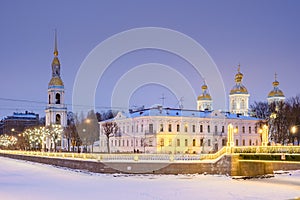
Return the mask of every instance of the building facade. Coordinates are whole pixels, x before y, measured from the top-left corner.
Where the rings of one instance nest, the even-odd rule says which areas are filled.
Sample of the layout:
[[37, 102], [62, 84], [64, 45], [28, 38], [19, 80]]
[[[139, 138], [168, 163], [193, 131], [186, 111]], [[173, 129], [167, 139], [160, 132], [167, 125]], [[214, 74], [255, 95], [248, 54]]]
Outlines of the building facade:
[[37, 114], [26, 111], [23, 113], [16, 113], [16, 112], [11, 116], [7, 116], [2, 122], [2, 133], [5, 134], [12, 135], [16, 135], [21, 133], [27, 128], [34, 127], [39, 125], [39, 115]]
[[227, 145], [228, 125], [234, 126], [234, 146], [246, 146], [261, 145], [261, 137], [257, 123], [259, 119], [249, 116], [249, 94], [246, 88], [242, 83], [243, 74], [240, 71], [240, 66], [234, 80], [236, 84], [230, 92], [229, 98], [230, 102], [230, 112], [225, 112], [213, 110], [213, 101], [208, 91], [208, 86], [204, 83], [202, 86], [202, 93], [197, 100], [197, 108], [193, 110], [166, 108], [159, 106], [146, 109], [142, 109], [128, 113], [119, 112], [115, 118], [111, 120], [117, 123], [118, 128], [118, 132], [108, 140], [101, 125], [108, 121], [100, 122], [100, 152], [107, 152], [107, 142], [109, 142], [111, 152], [135, 152], [158, 153], [210, 153], [215, 152]]
[[[116, 135], [110, 139], [109, 143], [111, 152], [135, 152], [158, 153], [208, 153], [215, 152], [227, 145], [227, 125], [232, 124], [235, 128], [235, 135], [234, 140], [236, 146], [244, 146], [261, 145], [260, 135], [256, 126], [257, 118], [246, 116], [216, 111], [210, 111], [188, 110], [164, 108], [159, 106], [156, 107], [137, 111], [127, 114], [121, 112], [113, 119], [117, 124], [119, 129]], [[107, 139], [101, 127], [104, 122], [100, 122], [100, 152], [107, 152]]]

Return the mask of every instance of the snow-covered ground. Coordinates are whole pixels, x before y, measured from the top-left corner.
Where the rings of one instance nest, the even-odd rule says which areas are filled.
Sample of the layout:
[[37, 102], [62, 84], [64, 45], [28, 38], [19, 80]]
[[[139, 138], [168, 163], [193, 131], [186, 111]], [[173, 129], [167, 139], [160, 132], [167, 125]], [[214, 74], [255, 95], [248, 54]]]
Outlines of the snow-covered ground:
[[242, 180], [235, 180], [229, 177], [224, 176], [210, 175], [141, 175], [97, 174], [59, 168], [47, 165], [0, 157], [0, 200], [27, 200], [44, 199], [58, 200], [78, 199], [89, 200], [96, 199], [141, 200], [173, 200], [182, 199], [186, 200], [197, 199], [291, 199], [300, 197], [300, 171], [295, 171], [285, 174], [278, 174], [273, 178]]

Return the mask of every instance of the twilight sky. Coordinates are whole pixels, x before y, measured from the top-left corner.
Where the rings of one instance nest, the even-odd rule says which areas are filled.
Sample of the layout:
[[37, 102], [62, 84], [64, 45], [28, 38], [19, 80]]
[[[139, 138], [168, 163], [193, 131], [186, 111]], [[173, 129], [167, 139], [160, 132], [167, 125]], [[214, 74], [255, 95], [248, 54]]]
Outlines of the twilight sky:
[[[250, 94], [250, 102], [257, 101], [264, 101], [272, 87], [275, 72], [277, 72], [280, 86], [287, 98], [299, 94], [300, 32], [300, 1], [252, 1], [177, 1], [173, 0], [129, 1], [74, 1], [2, 0], [0, 10], [0, 25], [1, 29], [0, 46], [1, 71], [0, 76], [0, 119], [15, 112], [32, 111], [44, 116], [47, 98], [47, 88], [51, 75], [51, 64], [53, 57], [54, 29], [58, 29], [58, 47], [62, 78], [65, 84], [66, 102], [71, 110], [73, 85], [78, 71], [84, 60], [97, 45], [111, 36], [130, 29], [146, 27], [159, 27], [171, 29], [183, 33], [197, 41], [209, 54], [219, 69], [224, 82], [226, 94], [228, 94], [233, 85], [238, 63], [241, 63], [241, 71], [244, 75], [243, 82]], [[110, 106], [111, 92], [118, 80], [132, 68], [147, 63], [161, 63], [175, 69], [187, 79], [198, 96], [201, 92], [200, 87], [204, 81], [185, 60], [171, 53], [155, 49], [145, 49], [131, 52], [114, 61], [106, 71], [97, 88], [95, 102], [98, 111]], [[145, 105], [147, 107], [162, 102], [161, 97], [164, 92], [164, 106], [178, 107], [178, 102], [173, 94], [165, 87], [147, 84], [132, 92], [128, 107]]]

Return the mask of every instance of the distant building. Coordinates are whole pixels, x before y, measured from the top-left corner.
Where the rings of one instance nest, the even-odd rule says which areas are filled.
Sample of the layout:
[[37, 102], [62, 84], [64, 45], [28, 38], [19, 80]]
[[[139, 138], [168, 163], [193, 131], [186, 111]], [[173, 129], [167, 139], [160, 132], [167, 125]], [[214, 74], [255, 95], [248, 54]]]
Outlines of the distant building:
[[275, 79], [273, 83], [273, 90], [272, 90], [269, 92], [267, 100], [268, 100], [268, 104], [272, 104], [273, 103], [278, 104], [279, 102], [283, 102], [285, 101], [285, 97], [283, 92], [279, 88], [279, 82], [277, 80], [277, 75], [275, 72]]
[[37, 114], [26, 111], [27, 112], [22, 113], [18, 113], [14, 112], [12, 116], [8, 116], [3, 120], [1, 125], [3, 129], [2, 133], [4, 134], [8, 134], [10, 135], [22, 133], [26, 128], [34, 127], [39, 125], [39, 115]]

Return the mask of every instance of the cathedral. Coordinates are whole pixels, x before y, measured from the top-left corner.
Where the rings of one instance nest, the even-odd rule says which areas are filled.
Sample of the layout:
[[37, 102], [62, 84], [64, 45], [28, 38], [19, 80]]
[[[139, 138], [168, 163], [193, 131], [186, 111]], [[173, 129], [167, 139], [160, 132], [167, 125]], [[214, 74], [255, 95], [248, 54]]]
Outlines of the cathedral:
[[[123, 112], [119, 112], [115, 118], [110, 120], [116, 122], [118, 126], [118, 132], [112, 137], [108, 141], [101, 126], [108, 121], [103, 121], [99, 123], [100, 127], [100, 152], [107, 152], [107, 142], [109, 142], [111, 152], [126, 152], [130, 153], [135, 152], [158, 153], [195, 153], [209, 153], [217, 151], [227, 144], [228, 126], [231, 125], [234, 127], [234, 146], [254, 146], [261, 145], [262, 141], [260, 133], [260, 127], [256, 126], [259, 119], [249, 115], [249, 99], [250, 95], [247, 89], [242, 82], [244, 76], [241, 72], [239, 65], [238, 70], [235, 76], [235, 83], [229, 94], [229, 112], [213, 110], [213, 99], [205, 82], [202, 84], [202, 94], [197, 97], [197, 108], [193, 110], [166, 108], [160, 106], [134, 111], [127, 113]], [[269, 103], [283, 101], [285, 98], [282, 91], [278, 88], [279, 84], [276, 75], [273, 84], [273, 89], [269, 94], [267, 99]]]
[[[64, 94], [65, 92], [64, 88], [64, 84], [61, 78], [61, 67], [60, 62], [58, 58], [57, 39], [57, 35], [55, 31], [54, 52], [54, 57], [51, 65], [52, 73], [50, 81], [48, 84], [48, 102], [47, 106], [45, 110], [46, 116], [46, 126], [48, 127], [54, 125], [61, 125], [61, 127], [66, 127], [67, 123], [67, 108], [65, 104], [64, 103]], [[45, 144], [46, 148], [47, 149], [51, 149], [55, 146], [51, 140], [50, 138], [46, 138]], [[58, 144], [58, 148], [63, 148], [66, 146], [64, 138], [62, 134], [61, 137], [60, 144]]]

